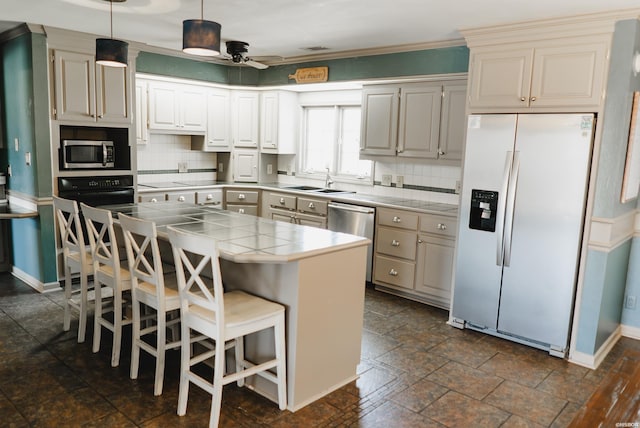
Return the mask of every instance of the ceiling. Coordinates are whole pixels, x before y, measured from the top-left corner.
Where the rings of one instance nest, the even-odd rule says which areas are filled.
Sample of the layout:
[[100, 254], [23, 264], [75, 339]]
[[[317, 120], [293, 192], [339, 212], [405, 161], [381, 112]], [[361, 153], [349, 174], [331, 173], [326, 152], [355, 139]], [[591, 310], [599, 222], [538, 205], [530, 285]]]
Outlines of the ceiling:
[[[400, 50], [408, 50], [410, 44], [414, 48], [436, 42], [462, 39], [459, 29], [488, 26], [513, 22], [602, 12], [620, 9], [639, 8], [639, 0], [356, 0], [204, 0], [204, 18], [222, 24], [222, 40], [240, 40], [250, 43], [249, 56], [270, 64], [304, 58], [313, 55], [355, 56], [377, 48], [396, 47]], [[150, 51], [181, 50], [182, 20], [200, 18], [200, 0], [128, 0], [123, 3], [113, 2], [113, 37], [147, 45]], [[0, 0], [0, 20], [0, 32], [22, 22], [109, 36], [109, 0]], [[328, 48], [323, 50], [309, 50], [317, 47]]]

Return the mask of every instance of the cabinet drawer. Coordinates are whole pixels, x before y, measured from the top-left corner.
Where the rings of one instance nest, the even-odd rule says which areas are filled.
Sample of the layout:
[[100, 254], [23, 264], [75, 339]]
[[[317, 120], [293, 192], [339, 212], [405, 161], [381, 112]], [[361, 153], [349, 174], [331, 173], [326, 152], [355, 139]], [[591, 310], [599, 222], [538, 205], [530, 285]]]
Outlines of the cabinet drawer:
[[158, 202], [165, 201], [167, 196], [163, 193], [145, 193], [143, 194], [139, 194], [139, 202]]
[[196, 201], [195, 192], [182, 192], [180, 193], [168, 193], [167, 196], [167, 200], [169, 201], [180, 202], [195, 203]]
[[307, 213], [319, 215], [326, 216], [328, 211], [328, 201], [323, 200], [313, 199], [302, 197], [298, 197], [297, 206], [297, 210], [302, 213]]
[[416, 250], [416, 233], [414, 232], [402, 231], [383, 227], [379, 227], [377, 231], [376, 244], [376, 252], [411, 260], [415, 260]]
[[216, 206], [220, 207], [222, 203], [222, 191], [219, 189], [215, 189], [211, 190], [204, 190], [196, 192], [196, 200], [198, 204]]
[[455, 217], [432, 215], [422, 215], [420, 218], [420, 231], [425, 233], [436, 234], [444, 236], [455, 236], [456, 234], [457, 222]]
[[386, 283], [405, 288], [413, 289], [415, 268], [415, 264], [410, 262], [403, 261], [378, 255], [376, 255], [375, 262], [374, 277], [374, 281]]
[[227, 190], [226, 193], [226, 199], [227, 203], [239, 203], [258, 204], [258, 191], [249, 191], [231, 190]]
[[418, 226], [418, 214], [404, 211], [390, 210], [380, 208], [377, 213], [378, 224], [382, 225], [411, 230], [417, 230]]
[[277, 207], [286, 209], [291, 210], [296, 210], [296, 197], [294, 196], [274, 193], [270, 193], [268, 199], [268, 205], [272, 207]]
[[258, 214], [258, 210], [257, 205], [243, 205], [227, 204], [226, 209], [229, 211], [236, 212], [242, 214], [247, 214], [257, 216]]

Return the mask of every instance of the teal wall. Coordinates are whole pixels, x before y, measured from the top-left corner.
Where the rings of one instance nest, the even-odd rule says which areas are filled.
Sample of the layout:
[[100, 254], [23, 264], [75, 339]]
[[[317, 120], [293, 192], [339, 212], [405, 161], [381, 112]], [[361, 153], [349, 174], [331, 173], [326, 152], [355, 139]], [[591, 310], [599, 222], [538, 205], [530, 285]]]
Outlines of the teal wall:
[[628, 268], [627, 283], [625, 291], [626, 296], [636, 296], [636, 308], [623, 308], [622, 315], [622, 324], [631, 327], [640, 328], [640, 238], [634, 238], [632, 241]]
[[[602, 134], [595, 188], [593, 216], [612, 219], [635, 210], [636, 201], [623, 204], [619, 201], [626, 154], [633, 92], [640, 89], [640, 80], [632, 74], [631, 62], [634, 52], [640, 50], [640, 23], [636, 20], [627, 20], [616, 23], [612, 46], [604, 111], [599, 120], [602, 127]], [[631, 239], [609, 252], [590, 250], [586, 259], [585, 274], [581, 299], [576, 342], [576, 350], [593, 356], [622, 322], [623, 303], [631, 252]]]
[[[11, 165], [12, 176], [7, 178], [7, 189], [34, 199], [51, 196], [52, 192], [51, 150], [49, 129], [48, 100], [47, 49], [45, 36], [38, 34], [24, 34], [5, 43], [1, 46], [4, 125], [4, 135], [6, 144], [2, 152], [2, 170], [7, 172], [7, 165]], [[38, 204], [39, 217], [35, 219], [24, 219], [11, 221], [13, 265], [43, 283], [53, 282], [57, 280], [55, 256], [55, 242], [52, 211], [51, 205], [42, 205]], [[26, 152], [31, 152], [31, 166], [26, 166], [25, 157]], [[14, 142], [15, 137], [19, 139], [19, 150], [15, 151]]]
[[469, 49], [465, 46], [451, 47], [399, 53], [376, 55], [274, 66], [261, 70], [246, 66], [228, 66], [144, 52], [140, 53], [136, 61], [136, 70], [140, 72], [235, 85], [262, 86], [296, 84], [294, 80], [288, 78], [289, 74], [294, 74], [297, 68], [306, 67], [327, 66], [329, 70], [328, 80], [332, 82], [365, 79], [468, 72]]

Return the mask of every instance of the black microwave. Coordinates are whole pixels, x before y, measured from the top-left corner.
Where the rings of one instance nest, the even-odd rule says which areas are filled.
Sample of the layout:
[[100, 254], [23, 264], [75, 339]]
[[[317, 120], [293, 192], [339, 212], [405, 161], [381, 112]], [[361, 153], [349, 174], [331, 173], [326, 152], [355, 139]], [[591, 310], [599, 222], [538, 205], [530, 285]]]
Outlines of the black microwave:
[[114, 145], [113, 141], [79, 140], [62, 140], [61, 163], [63, 169], [109, 169], [115, 167], [115, 158]]

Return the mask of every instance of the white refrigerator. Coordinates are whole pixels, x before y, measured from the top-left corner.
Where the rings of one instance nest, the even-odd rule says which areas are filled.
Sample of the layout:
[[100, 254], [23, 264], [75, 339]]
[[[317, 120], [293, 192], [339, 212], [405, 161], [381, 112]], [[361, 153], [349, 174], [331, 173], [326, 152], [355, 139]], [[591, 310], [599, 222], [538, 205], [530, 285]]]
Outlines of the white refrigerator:
[[547, 350], [553, 355], [564, 356], [567, 348], [581, 245], [595, 119], [593, 114], [494, 114], [469, 116], [464, 162], [451, 323], [460, 327], [470, 328]]

